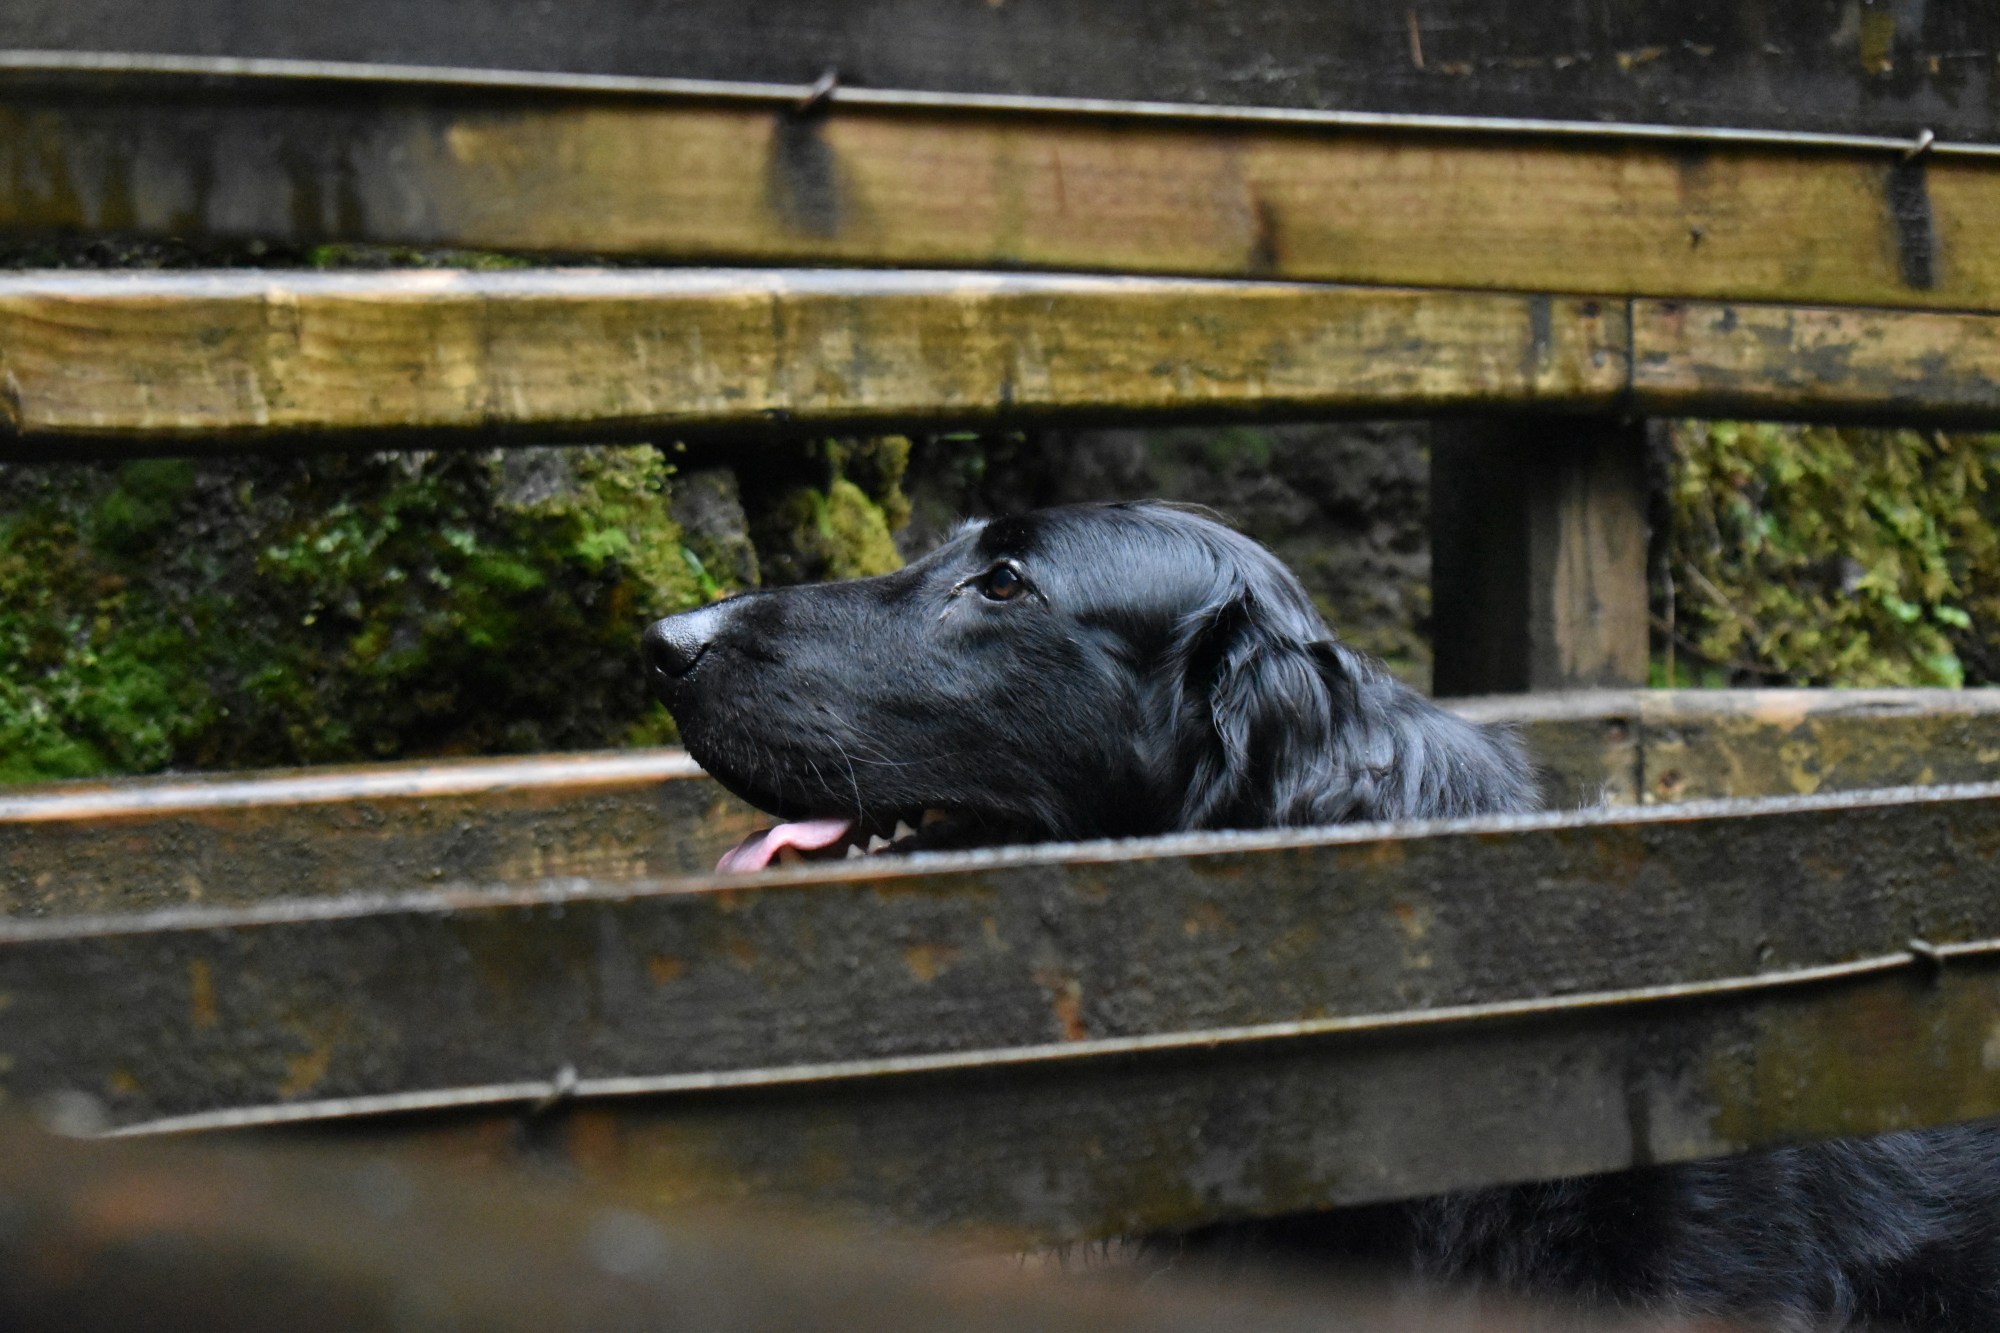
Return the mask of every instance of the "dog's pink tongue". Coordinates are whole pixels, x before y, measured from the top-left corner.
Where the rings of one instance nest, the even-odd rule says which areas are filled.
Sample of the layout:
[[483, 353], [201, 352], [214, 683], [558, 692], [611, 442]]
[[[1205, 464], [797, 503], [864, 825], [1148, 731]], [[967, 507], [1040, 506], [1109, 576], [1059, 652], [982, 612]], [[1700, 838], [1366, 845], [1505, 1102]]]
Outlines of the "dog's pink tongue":
[[721, 858], [716, 867], [718, 873], [743, 873], [764, 869], [785, 847], [810, 852], [832, 846], [848, 836], [852, 828], [851, 820], [823, 819], [783, 823], [746, 838]]

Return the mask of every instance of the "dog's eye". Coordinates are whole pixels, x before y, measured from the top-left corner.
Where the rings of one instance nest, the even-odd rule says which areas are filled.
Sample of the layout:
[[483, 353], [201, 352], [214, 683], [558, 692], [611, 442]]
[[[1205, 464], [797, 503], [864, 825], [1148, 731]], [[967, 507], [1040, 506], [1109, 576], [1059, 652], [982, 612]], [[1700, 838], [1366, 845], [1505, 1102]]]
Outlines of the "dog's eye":
[[990, 600], [1004, 602], [1014, 600], [1027, 591], [1028, 585], [1025, 579], [1011, 566], [1003, 564], [994, 567], [981, 576], [976, 585], [983, 596]]

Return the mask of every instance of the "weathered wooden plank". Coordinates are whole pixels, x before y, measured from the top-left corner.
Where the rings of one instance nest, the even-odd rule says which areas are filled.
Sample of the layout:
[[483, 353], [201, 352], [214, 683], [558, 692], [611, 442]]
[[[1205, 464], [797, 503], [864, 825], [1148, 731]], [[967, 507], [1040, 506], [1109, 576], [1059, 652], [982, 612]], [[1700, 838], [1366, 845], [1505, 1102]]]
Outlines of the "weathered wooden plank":
[[216, 445], [283, 434], [684, 429], [799, 423], [1003, 421], [1066, 413], [1333, 413], [1464, 409], [1544, 402], [1578, 407], [1611, 403], [1626, 381], [1623, 309], [1595, 301], [1505, 294], [979, 273], [658, 270], [606, 271], [33, 275], [0, 277], [0, 426], [34, 444], [75, 438]]
[[[1632, 300], [1463, 291], [977, 272], [797, 270], [537, 270], [513, 272], [23, 274], [0, 277], [0, 450], [24, 453], [248, 445], [281, 439], [590, 434], [758, 428], [780, 421], [825, 425], [1027, 421], [1108, 415], [1336, 415], [1479, 410], [1734, 414], [1933, 423], [2000, 424], [2000, 320], [1982, 314]], [[1495, 429], [1518, 443], [1519, 466], [1552, 466], [1554, 444], [1582, 427], [1544, 419]]]
[[[10, 1329], [105, 1333], [163, 1327], [163, 1312], [186, 1312], [210, 1333], [454, 1333], [711, 1333], [762, 1328], [831, 1333], [865, 1327], [885, 1333], [1217, 1333], [1249, 1327], [1279, 1333], [1689, 1333], [1679, 1322], [1595, 1318], [1456, 1291], [1439, 1301], [1293, 1273], [1268, 1285], [1234, 1272], [1226, 1286], [1171, 1271], [1144, 1272], [1145, 1282], [1086, 1280], [1059, 1260], [1003, 1252], [995, 1245], [929, 1242], [906, 1233], [850, 1232], [759, 1208], [678, 1213], [648, 1208], [629, 1191], [523, 1174], [473, 1173], [407, 1154], [68, 1142], [10, 1123], [0, 1130], [0, 1181], [11, 1225], [0, 1231], [0, 1322]], [[1117, 1277], [1121, 1263], [1095, 1258], [1084, 1277]]]
[[1718, 139], [1692, 144], [1612, 133], [1489, 133], [1017, 108], [916, 109], [839, 101], [803, 115], [782, 101], [349, 79], [161, 76], [115, 83], [10, 70], [0, 86], [0, 230], [114, 229], [301, 243], [337, 239], [744, 262], [1056, 268], [1692, 298], [2000, 309], [2000, 237], [1985, 222], [2000, 209], [2000, 175], [1986, 155]]
[[547, 9], [528, 0], [463, 0], [446, 7], [363, 0], [342, 8], [303, 10], [276, 0], [17, 0], [0, 13], [0, 46], [344, 60], [809, 83], [832, 67], [849, 82], [886, 88], [1601, 120], [1650, 120], [1912, 135], [1925, 126], [1946, 137], [1995, 138], [1993, 75], [2000, 30], [1991, 9], [1967, 0], [1849, 6], [1746, 0], [1727, 6], [1671, 6], [1628, 0], [1552, 6], [1541, 0], [1427, 0], [1408, 6], [1302, 0], [1097, 0], [1015, 0], [983, 6], [887, 0], [835, 5], [788, 0], [746, 8], [729, 0], [680, 0], [669, 18], [643, 0], [580, 0]]
[[[1785, 1139], [1926, 1123], [2000, 1112], [2000, 1077], [1979, 1060], [2000, 991], [2000, 785], [1635, 812], [1207, 838], [806, 868], [678, 892], [654, 887], [419, 894], [398, 900], [0, 926], [0, 1093], [17, 1102], [81, 1091], [118, 1124], [222, 1111], [224, 1123], [582, 1098], [641, 1097], [629, 1123], [670, 1122], [632, 1147], [653, 1186], [711, 1198], [772, 1186], [933, 1225], [997, 1223], [1048, 1236], [1089, 1234], [1722, 1152]], [[624, 1120], [584, 1117], [579, 1137], [618, 1140]]]
[[1477, 720], [1515, 725], [1545, 773], [1544, 794], [1557, 808], [1604, 801], [1616, 806], [2000, 780], [2000, 690], [1765, 689], [1598, 691], [1449, 701], [1454, 710]]
[[[399, 891], [436, 884], [515, 884], [587, 878], [598, 883], [704, 873], [724, 849], [767, 820], [711, 783], [678, 750], [638, 752], [71, 784], [0, 790], [0, 911], [14, 915], [102, 913]], [[1758, 691], [1612, 691], [1454, 700], [1451, 707], [1471, 717], [1516, 726], [1542, 770], [1545, 797], [1554, 809], [1985, 781], [2000, 778], [2000, 691], [1762, 690]]]
[[679, 750], [304, 770], [278, 774], [48, 786], [0, 793], [0, 910], [16, 914], [129, 912], [180, 905], [398, 892], [434, 884], [513, 883], [574, 879], [619, 880], [707, 873], [724, 850], [770, 821], [714, 784]]
[[875, 1222], [940, 1229], [1003, 1229], [1030, 1243], [1178, 1228], [1476, 1186], [1702, 1158], [1821, 1137], [1862, 1135], [1988, 1116], [2000, 1105], [1981, 1058], [2000, 984], [1985, 965], [1964, 966], [1937, 984], [1903, 975], [1832, 985], [1816, 992], [1330, 1040], [1306, 1037], [1241, 1048], [1191, 1035], [1189, 1050], [778, 1088], [688, 1095], [554, 1097], [529, 1089], [513, 1105], [299, 1123], [294, 1133], [398, 1143], [497, 1166], [555, 1159], [587, 1179], [673, 1205], [784, 1200], [846, 1211]]
[[1612, 418], [1567, 421], [1533, 416], [1515, 419], [1440, 423], [1430, 451], [1434, 688], [1445, 696], [1644, 684], [1649, 654], [1645, 448], [1645, 424]]
[[1740, 415], [1766, 418], [1869, 419], [1905, 425], [1960, 421], [1989, 426], [2000, 397], [2000, 326], [1980, 315], [1781, 307], [1731, 303], [1687, 303], [1641, 300], [1632, 303], [1633, 339], [1639, 351], [1632, 364], [1634, 405], [1656, 414]]

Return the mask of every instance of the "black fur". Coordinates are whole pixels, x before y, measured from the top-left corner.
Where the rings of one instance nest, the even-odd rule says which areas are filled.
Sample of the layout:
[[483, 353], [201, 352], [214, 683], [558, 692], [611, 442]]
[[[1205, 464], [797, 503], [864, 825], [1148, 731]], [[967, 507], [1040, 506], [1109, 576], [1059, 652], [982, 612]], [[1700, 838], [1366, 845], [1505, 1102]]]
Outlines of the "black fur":
[[[951, 813], [947, 836], [980, 841], [1097, 837], [1526, 810], [1536, 803], [1529, 765], [1511, 737], [1443, 712], [1334, 639], [1295, 580], [1262, 548], [1197, 512], [1158, 503], [1068, 507], [972, 526], [906, 570], [877, 578], [757, 593], [655, 624], [645, 636], [650, 670], [694, 757], [740, 796], [785, 818], [844, 817], [876, 829], [932, 808]], [[1491, 1281], [1511, 1290], [1677, 1312], [1748, 1315], [1797, 1330], [1876, 1325], [1947, 1331], [2000, 1330], [2000, 1128], [1985, 1124], [1794, 1149], [1729, 1160], [1498, 1189], [1209, 1231], [1178, 1242], [1180, 1253], [1295, 1251], [1394, 1262], [1430, 1281]]]
[[[875, 824], [927, 808], [947, 809], [992, 840], [1132, 836], [1187, 829], [1252, 828], [1528, 809], [1535, 799], [1527, 765], [1513, 739], [1447, 714], [1335, 640], [1296, 581], [1263, 548], [1197, 512], [1156, 503], [1059, 508], [968, 527], [930, 556], [882, 577], [753, 593], [652, 626], [646, 640], [654, 678], [696, 760], [744, 799], [787, 818], [848, 817]], [[1027, 581], [1013, 602], [981, 595], [975, 580], [1005, 565]]]

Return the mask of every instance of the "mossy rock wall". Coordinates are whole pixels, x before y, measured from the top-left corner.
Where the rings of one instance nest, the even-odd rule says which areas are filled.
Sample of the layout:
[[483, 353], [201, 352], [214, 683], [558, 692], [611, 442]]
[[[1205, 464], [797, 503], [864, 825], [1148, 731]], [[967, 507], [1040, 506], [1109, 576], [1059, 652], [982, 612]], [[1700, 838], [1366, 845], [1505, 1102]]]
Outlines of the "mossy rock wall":
[[637, 634], [647, 621], [756, 583], [768, 570], [805, 578], [879, 572], [898, 563], [889, 530], [906, 441], [869, 441], [770, 451], [751, 513], [730, 470], [695, 467], [648, 445], [0, 467], [0, 777], [0, 783], [186, 768], [265, 766], [379, 758], [582, 748], [671, 739], [671, 720], [647, 696], [636, 663]]
[[[1211, 505], [1275, 550], [1299, 575], [1338, 632], [1421, 686], [1428, 681], [1427, 427], [1404, 424], [1046, 432], [1031, 436], [842, 440], [695, 450], [647, 445], [0, 466], [0, 783], [151, 771], [597, 747], [672, 739], [671, 724], [642, 686], [634, 645], [646, 621], [750, 586], [877, 573], [930, 548], [965, 517], [1094, 498], [1159, 496]], [[1683, 422], [1663, 434], [1655, 485], [1656, 682], [1941, 685], [2000, 682], [2000, 437]]]
[[1950, 686], [2000, 683], [2000, 436], [1739, 423], [1677, 423], [1666, 432], [1655, 507], [1654, 607], [1658, 644], [1656, 683], [1854, 686]]

